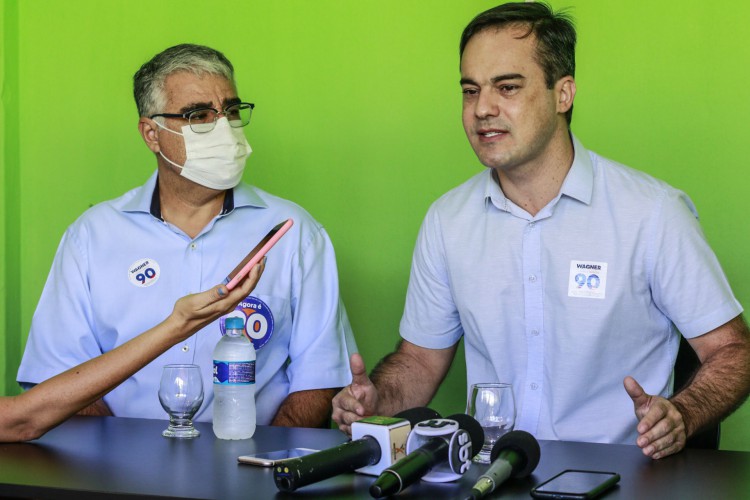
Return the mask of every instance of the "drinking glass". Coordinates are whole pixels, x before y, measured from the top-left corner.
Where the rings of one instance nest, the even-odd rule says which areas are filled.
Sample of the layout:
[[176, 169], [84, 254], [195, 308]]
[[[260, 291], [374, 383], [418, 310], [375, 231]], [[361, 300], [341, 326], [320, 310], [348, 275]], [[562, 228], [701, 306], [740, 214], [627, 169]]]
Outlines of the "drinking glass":
[[193, 425], [192, 418], [201, 406], [204, 396], [202, 379], [199, 366], [191, 364], [174, 364], [164, 366], [158, 394], [161, 405], [168, 414], [170, 421], [168, 428], [161, 433], [165, 437], [188, 438], [198, 437], [200, 433]]
[[473, 461], [477, 463], [490, 464], [490, 454], [495, 443], [500, 437], [514, 428], [515, 422], [515, 404], [511, 383], [478, 383], [471, 386], [468, 400], [466, 413], [476, 419], [484, 430], [485, 439], [482, 448], [479, 453], [475, 455]]

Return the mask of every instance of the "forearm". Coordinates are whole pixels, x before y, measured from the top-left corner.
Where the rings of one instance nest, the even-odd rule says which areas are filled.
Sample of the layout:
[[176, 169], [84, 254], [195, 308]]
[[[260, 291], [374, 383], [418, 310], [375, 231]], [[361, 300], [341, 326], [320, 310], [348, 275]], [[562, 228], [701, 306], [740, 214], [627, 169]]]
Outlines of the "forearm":
[[111, 415], [109, 409], [101, 398], [110, 391], [169, 347], [175, 338], [175, 330], [180, 327], [173, 321], [168, 320], [113, 350], [66, 371], [33, 387], [28, 391], [16, 397], [16, 404], [19, 414], [15, 422], [15, 439], [7, 440], [23, 440], [34, 439], [78, 412], [82, 415]]
[[0, 441], [13, 441], [34, 439], [77, 412], [88, 415], [110, 415], [110, 411], [101, 398], [133, 374], [178, 342], [185, 339], [218, 317], [232, 310], [240, 300], [248, 295], [256, 285], [265, 265], [261, 263], [253, 268], [249, 276], [230, 292], [222, 285], [203, 292], [182, 297], [176, 302], [173, 312], [163, 322], [118, 347], [39, 384], [28, 391], [14, 398], [0, 398]]
[[98, 400], [75, 413], [81, 416], [111, 416], [113, 415], [107, 404], [105, 403], [103, 399], [98, 399]]
[[281, 405], [271, 424], [275, 426], [296, 427], [308, 427], [312, 428], [329, 427], [332, 406], [331, 401], [339, 389], [326, 389], [299, 391], [291, 393]]
[[719, 422], [739, 407], [747, 397], [750, 390], [750, 342], [745, 334], [739, 340], [722, 346], [708, 358], [704, 360], [700, 368], [687, 386], [670, 400], [682, 414], [688, 437], [704, 427]]
[[373, 370], [370, 377], [378, 392], [377, 415], [392, 415], [410, 408], [425, 406], [431, 401], [447, 373], [456, 351], [458, 344], [446, 349], [429, 349], [421, 348], [407, 341], [401, 341], [396, 351], [382, 359]]

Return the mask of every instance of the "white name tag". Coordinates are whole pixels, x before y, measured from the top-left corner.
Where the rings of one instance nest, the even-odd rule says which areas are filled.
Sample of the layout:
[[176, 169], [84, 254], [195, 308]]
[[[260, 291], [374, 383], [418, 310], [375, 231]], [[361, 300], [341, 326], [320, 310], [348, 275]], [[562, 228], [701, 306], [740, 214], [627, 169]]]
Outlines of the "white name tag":
[[575, 297], [605, 299], [607, 271], [607, 263], [586, 261], [575, 261], [571, 261], [568, 288], [568, 297]]

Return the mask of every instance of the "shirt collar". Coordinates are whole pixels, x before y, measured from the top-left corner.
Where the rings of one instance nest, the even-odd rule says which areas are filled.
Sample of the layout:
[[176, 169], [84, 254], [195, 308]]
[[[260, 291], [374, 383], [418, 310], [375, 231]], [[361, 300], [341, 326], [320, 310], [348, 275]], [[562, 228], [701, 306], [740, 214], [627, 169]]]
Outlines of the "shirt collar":
[[[570, 133], [574, 150], [574, 159], [570, 169], [561, 187], [560, 195], [564, 195], [590, 205], [593, 189], [593, 166], [589, 153], [574, 134]], [[484, 198], [486, 207], [489, 202], [500, 209], [509, 212], [511, 211], [512, 202], [506, 198], [493, 174], [494, 169], [487, 169]]]
[[561, 194], [571, 197], [588, 205], [591, 201], [592, 197], [594, 180], [593, 175], [593, 164], [590, 156], [585, 148], [575, 135], [570, 133], [574, 148], [574, 160], [570, 170], [565, 179], [561, 188]]
[[[136, 190], [135, 194], [123, 207], [123, 211], [128, 212], [140, 212], [149, 213], [157, 219], [162, 220], [159, 196], [158, 179], [158, 172], [154, 172], [145, 184]], [[241, 183], [233, 189], [227, 190], [220, 216], [225, 215], [240, 207], [248, 207], [267, 208], [267, 205], [253, 187], [243, 183]]]

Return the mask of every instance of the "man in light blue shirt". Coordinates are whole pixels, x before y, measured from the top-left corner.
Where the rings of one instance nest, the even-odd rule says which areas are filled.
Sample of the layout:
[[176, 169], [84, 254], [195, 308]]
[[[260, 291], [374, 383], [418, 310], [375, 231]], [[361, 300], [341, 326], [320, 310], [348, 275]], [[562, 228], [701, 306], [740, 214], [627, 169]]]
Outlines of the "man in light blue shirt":
[[[117, 199], [94, 206], [68, 228], [59, 247], [33, 320], [27, 345], [17, 379], [27, 385], [38, 383], [82, 362], [115, 348], [168, 317], [176, 298], [218, 284], [273, 226], [291, 217], [295, 225], [268, 253], [264, 276], [251, 295], [242, 300], [232, 315], [242, 316], [257, 351], [256, 372], [257, 424], [313, 426], [327, 425], [332, 395], [351, 380], [347, 357], [356, 350], [347, 316], [340, 301], [335, 256], [327, 231], [300, 206], [240, 182], [250, 147], [243, 133], [255, 105], [239, 100], [231, 64], [221, 53], [207, 47], [184, 44], [167, 49], [142, 66], [133, 79], [140, 118], [139, 132], [157, 159], [157, 170], [146, 183]], [[212, 352], [224, 329], [222, 320], [216, 321], [156, 359], [83, 413], [165, 419], [157, 394], [162, 366], [173, 363], [193, 363], [201, 365], [206, 398], [195, 420], [212, 420]]]
[[[476, 155], [488, 169], [442, 197], [429, 209], [417, 241], [400, 333], [403, 339], [396, 352], [383, 359], [368, 379], [360, 356], [352, 357], [353, 383], [334, 398], [334, 418], [345, 431], [352, 422], [368, 414], [390, 414], [429, 402], [451, 365], [460, 337], [464, 337], [468, 382], [512, 382], [517, 406], [516, 427], [544, 439], [638, 444], [649, 457], [660, 458], [681, 450], [688, 436], [730, 414], [750, 392], [750, 344], [740, 305], [735, 299], [716, 258], [703, 237], [692, 202], [684, 194], [651, 177], [587, 151], [569, 129], [576, 88], [574, 77], [575, 30], [568, 18], [537, 2], [501, 5], [478, 16], [466, 27], [461, 40], [461, 76], [464, 129]], [[673, 396], [671, 376], [679, 343], [678, 329], [688, 340], [704, 364], [686, 389]]]

